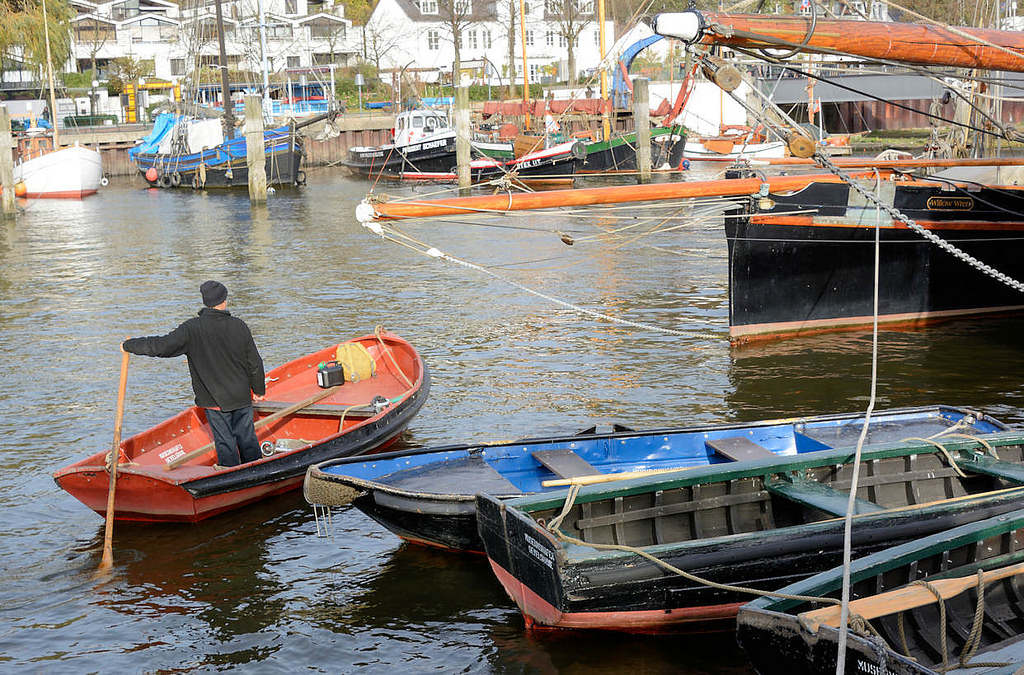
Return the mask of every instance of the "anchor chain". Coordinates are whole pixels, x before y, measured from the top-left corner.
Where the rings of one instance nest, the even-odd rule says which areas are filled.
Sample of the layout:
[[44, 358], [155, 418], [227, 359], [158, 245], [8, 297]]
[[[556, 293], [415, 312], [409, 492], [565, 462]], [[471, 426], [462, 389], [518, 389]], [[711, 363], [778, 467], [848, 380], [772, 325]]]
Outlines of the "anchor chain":
[[848, 184], [864, 197], [889, 214], [892, 218], [905, 224], [908, 228], [945, 251], [974, 268], [1019, 292], [1024, 292], [1024, 283], [986, 264], [959, 248], [937, 236], [894, 207], [884, 203], [873, 194], [855, 181], [852, 177], [830, 161], [825, 153], [819, 151], [815, 155], [816, 159], [824, 167]]

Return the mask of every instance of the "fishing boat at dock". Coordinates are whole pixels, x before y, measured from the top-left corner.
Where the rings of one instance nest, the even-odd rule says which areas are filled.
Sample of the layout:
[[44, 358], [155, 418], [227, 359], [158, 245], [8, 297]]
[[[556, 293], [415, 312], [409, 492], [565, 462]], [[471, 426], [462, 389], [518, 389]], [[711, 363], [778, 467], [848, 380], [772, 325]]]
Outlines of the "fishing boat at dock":
[[[851, 562], [849, 615], [852, 619], [842, 660], [847, 673], [884, 673], [894, 675], [936, 675], [940, 673], [1006, 675], [1019, 671], [1024, 662], [1024, 598], [1019, 587], [1024, 569], [1024, 511], [1015, 511], [886, 549]], [[844, 569], [840, 566], [779, 590], [790, 596], [821, 597], [832, 603], [764, 596], [740, 608], [737, 620], [737, 639], [760, 675], [823, 675], [838, 672], [841, 607], [837, 604], [842, 592]]]
[[[254, 402], [255, 424], [264, 456], [253, 462], [227, 468], [215, 466], [216, 456], [204, 409], [194, 406], [120, 443], [115, 512], [116, 520], [151, 522], [195, 522], [298, 487], [309, 465], [333, 458], [383, 450], [394, 442], [421, 408], [429, 392], [429, 376], [425, 365], [411, 344], [395, 334], [378, 332], [315, 351], [267, 372], [267, 390], [263, 401]], [[108, 453], [103, 450], [53, 473], [57, 485], [101, 515], [106, 515], [109, 482]], [[317, 380], [319, 364], [345, 358], [361, 360], [340, 385], [321, 387]]]
[[[457, 179], [456, 160], [456, 135], [443, 111], [419, 109], [398, 113], [392, 143], [379, 146], [350, 148], [343, 165], [357, 173], [372, 179], [383, 177], [411, 180], [438, 181], [452, 181]], [[474, 182], [496, 178], [511, 174], [521, 180], [570, 180], [587, 154], [583, 142], [571, 141], [544, 148], [543, 137], [532, 138], [520, 144], [471, 141], [473, 157], [470, 162], [470, 175]]]
[[[712, 465], [679, 472], [505, 500], [484, 494], [477, 496], [478, 527], [493, 571], [523, 614], [528, 627], [619, 630], [636, 632], [732, 630], [738, 608], [750, 598], [730, 586], [773, 591], [842, 563], [844, 521], [854, 469], [854, 447], [783, 457], [764, 451], [764, 457], [730, 465]], [[1017, 430], [978, 436], [904, 440], [863, 446], [863, 472], [854, 501], [852, 552], [857, 557], [1017, 509], [1024, 494], [1024, 432]]]
[[[483, 492], [502, 499], [561, 490], [567, 482], [605, 482], [661, 472], [744, 460], [743, 444], [727, 442], [738, 437], [781, 456], [792, 456], [824, 449], [854, 445], [864, 423], [864, 415], [853, 413], [815, 416], [745, 423], [637, 431], [618, 425], [602, 433], [594, 427], [572, 435], [483, 444], [439, 447], [325, 461], [308, 469], [304, 484], [305, 500], [316, 506], [352, 505], [406, 541], [453, 551], [484, 552], [477, 528], [475, 494]], [[1006, 429], [1005, 425], [977, 411], [944, 405], [878, 411], [871, 417], [867, 438], [874, 443], [914, 436], [933, 436], [959, 432], [984, 434]]]
[[[151, 187], [201, 189], [243, 187], [248, 186], [247, 141], [244, 135], [225, 140], [221, 120], [216, 118], [197, 118], [166, 113], [159, 115], [150, 134], [128, 152], [140, 174]], [[303, 136], [297, 132], [305, 127], [333, 117], [334, 112], [310, 117], [296, 124], [284, 125], [264, 131], [264, 164], [268, 186], [299, 185], [305, 183], [305, 175], [301, 168], [303, 153]]]

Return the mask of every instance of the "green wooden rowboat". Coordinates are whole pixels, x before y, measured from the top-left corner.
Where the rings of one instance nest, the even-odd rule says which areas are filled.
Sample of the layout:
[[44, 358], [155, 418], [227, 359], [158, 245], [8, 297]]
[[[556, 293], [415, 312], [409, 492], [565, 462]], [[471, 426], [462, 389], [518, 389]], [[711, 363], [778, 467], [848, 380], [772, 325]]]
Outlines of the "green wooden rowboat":
[[[478, 528], [493, 569], [531, 626], [647, 631], [686, 628], [703, 630], [733, 627], [736, 611], [750, 596], [688, 579], [637, 553], [642, 552], [675, 567], [717, 583], [775, 590], [841, 563], [844, 516], [851, 488], [853, 449], [842, 448], [783, 458], [771, 455], [753, 461], [696, 468], [680, 472], [580, 488], [559, 527], [546, 526], [563, 511], [569, 492], [549, 493], [503, 501], [482, 494], [477, 497]], [[857, 556], [1019, 508], [1024, 498], [1024, 431], [1006, 431], [983, 436], [942, 439], [942, 447], [921, 438], [864, 447], [852, 545]]]

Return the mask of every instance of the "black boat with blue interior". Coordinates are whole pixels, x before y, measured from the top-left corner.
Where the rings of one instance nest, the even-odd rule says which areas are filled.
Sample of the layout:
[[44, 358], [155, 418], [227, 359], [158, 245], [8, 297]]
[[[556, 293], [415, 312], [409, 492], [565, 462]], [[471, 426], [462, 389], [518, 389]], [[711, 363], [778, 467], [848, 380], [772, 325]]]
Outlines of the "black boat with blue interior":
[[[604, 434], [593, 428], [572, 435], [483, 444], [456, 445], [327, 461], [308, 469], [303, 493], [314, 507], [352, 504], [404, 540], [450, 550], [482, 552], [484, 547], [477, 531], [475, 496], [478, 492], [505, 499], [561, 489], [572, 483], [587, 484], [619, 480], [714, 464], [856, 446], [865, 419], [862, 412], [752, 422], [637, 431], [617, 425]], [[978, 411], [938, 405], [878, 411], [871, 416], [866, 442], [885, 443], [911, 438], [935, 438], [957, 433], [984, 434], [1006, 429], [1005, 425]]]

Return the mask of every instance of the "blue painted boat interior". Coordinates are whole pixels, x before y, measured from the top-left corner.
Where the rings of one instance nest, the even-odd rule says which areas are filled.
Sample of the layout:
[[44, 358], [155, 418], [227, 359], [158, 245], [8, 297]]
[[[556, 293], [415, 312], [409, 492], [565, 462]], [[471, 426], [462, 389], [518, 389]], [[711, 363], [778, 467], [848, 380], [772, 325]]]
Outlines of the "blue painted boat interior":
[[[852, 416], [842, 417], [805, 418], [790, 421], [760, 422], [747, 426], [734, 425], [661, 432], [632, 432], [590, 437], [582, 436], [464, 448], [375, 459], [371, 457], [328, 464], [320, 468], [326, 473], [363, 479], [406, 490], [442, 494], [470, 494], [483, 491], [498, 495], [547, 491], [561, 488], [546, 488], [540, 483], [558, 477], [535, 458], [533, 453], [548, 450], [570, 450], [595, 468], [597, 474], [704, 466], [732, 461], [713, 450], [706, 441], [742, 437], [780, 456], [787, 456], [839, 447], [855, 447], [863, 427], [863, 417]], [[865, 444], [890, 443], [913, 437], [926, 438], [944, 432], [983, 434], [1004, 430], [1006, 426], [989, 419], [978, 420], [955, 409], [937, 408], [923, 411], [881, 413], [872, 417]]]

